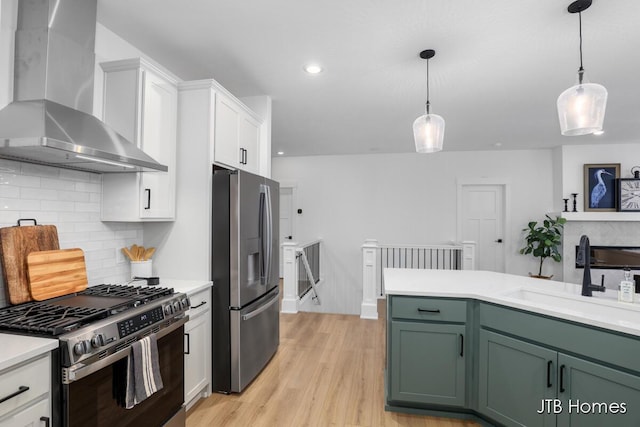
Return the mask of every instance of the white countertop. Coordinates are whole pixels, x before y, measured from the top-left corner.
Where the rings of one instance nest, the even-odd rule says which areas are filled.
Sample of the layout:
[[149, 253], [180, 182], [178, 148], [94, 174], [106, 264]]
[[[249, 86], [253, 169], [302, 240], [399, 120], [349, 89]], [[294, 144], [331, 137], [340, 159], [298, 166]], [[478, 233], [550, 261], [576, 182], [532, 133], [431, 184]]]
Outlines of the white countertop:
[[[546, 315], [630, 334], [640, 336], [640, 303], [629, 304], [617, 301], [617, 291], [608, 290], [604, 293], [593, 291], [593, 297], [581, 297], [581, 285], [486, 271], [452, 270], [384, 269], [384, 279], [385, 293], [389, 295], [400, 295], [438, 297], [469, 298], [493, 303]], [[522, 299], [509, 295], [521, 290], [531, 291], [541, 296], [540, 301]], [[555, 296], [560, 303], [556, 305], [541, 302], [544, 299], [553, 300]]]
[[0, 333], [0, 372], [19, 363], [48, 352], [58, 347], [58, 340], [54, 339], [34, 337]]
[[200, 291], [208, 287], [212, 287], [212, 282], [204, 280], [195, 280], [173, 279], [161, 279], [160, 286], [173, 288], [177, 292], [186, 293], [187, 295], [191, 295]]

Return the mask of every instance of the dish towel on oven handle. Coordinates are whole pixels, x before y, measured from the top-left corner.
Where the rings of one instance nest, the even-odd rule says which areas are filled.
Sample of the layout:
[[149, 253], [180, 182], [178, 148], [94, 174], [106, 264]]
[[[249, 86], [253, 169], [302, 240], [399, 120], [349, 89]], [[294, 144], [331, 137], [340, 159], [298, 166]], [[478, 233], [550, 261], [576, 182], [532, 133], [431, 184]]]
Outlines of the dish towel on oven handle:
[[159, 368], [159, 360], [156, 335], [152, 334], [136, 342], [132, 343], [131, 348], [131, 353], [128, 358], [127, 367], [126, 408], [130, 409], [164, 387]]

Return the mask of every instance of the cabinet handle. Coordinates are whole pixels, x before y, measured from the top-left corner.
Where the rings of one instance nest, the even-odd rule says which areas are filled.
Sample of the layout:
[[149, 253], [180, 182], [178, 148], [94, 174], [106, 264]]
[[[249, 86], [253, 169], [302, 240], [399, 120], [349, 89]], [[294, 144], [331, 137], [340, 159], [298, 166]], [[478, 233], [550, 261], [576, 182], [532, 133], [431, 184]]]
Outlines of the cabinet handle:
[[460, 357], [464, 357], [464, 335], [462, 334], [460, 334]]
[[440, 310], [438, 309], [429, 309], [417, 308], [418, 312], [423, 313], [440, 313]]
[[1, 399], [0, 400], [0, 404], [6, 401], [23, 393], [29, 390], [29, 387], [27, 386], [19, 386], [18, 390], [15, 392]]
[[547, 362], [547, 387], [550, 388], [552, 387], [551, 378], [551, 372], [552, 362], [551, 360]]
[[244, 149], [244, 155], [245, 153], [244, 160], [244, 164], [247, 165], [248, 163], [248, 150]]
[[559, 391], [562, 393], [566, 392], [565, 391], [564, 384], [564, 374], [565, 366], [563, 363], [560, 368], [560, 387]]
[[240, 148], [240, 164], [246, 164], [246, 154], [247, 150], [243, 148]]
[[195, 306], [192, 306], [189, 308], [193, 309], [198, 308], [206, 304], [207, 303], [206, 301], [202, 301], [201, 303]]
[[50, 418], [48, 417], [46, 417], [42, 416], [44, 417], [40, 417], [40, 421], [44, 422], [45, 427], [49, 427], [50, 425]]
[[187, 350], [183, 353], [189, 355], [190, 353], [190, 334], [188, 333], [186, 333], [184, 334], [187, 339]]
[[145, 191], [147, 194], [147, 205], [143, 208], [146, 210], [150, 209], [151, 205], [151, 190], [150, 188], [146, 188]]

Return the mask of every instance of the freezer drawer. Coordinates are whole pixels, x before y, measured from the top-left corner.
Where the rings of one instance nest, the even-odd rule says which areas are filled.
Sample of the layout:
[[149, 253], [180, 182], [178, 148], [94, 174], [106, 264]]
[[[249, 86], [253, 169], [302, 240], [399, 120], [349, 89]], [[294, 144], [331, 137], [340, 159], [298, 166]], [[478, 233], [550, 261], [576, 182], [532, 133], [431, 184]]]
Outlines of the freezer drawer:
[[257, 376], [275, 353], [279, 344], [279, 290], [276, 288], [262, 298], [243, 309], [230, 311], [231, 329], [231, 392], [240, 392]]

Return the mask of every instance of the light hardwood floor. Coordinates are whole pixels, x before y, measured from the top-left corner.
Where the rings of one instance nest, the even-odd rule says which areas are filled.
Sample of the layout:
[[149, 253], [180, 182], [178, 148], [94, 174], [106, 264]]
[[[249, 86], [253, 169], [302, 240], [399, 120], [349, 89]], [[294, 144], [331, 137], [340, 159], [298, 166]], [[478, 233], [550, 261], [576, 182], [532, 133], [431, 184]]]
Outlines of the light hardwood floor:
[[380, 320], [361, 320], [358, 316], [346, 315], [308, 313], [280, 314], [280, 346], [274, 357], [255, 381], [241, 394], [225, 395], [216, 393], [195, 405], [188, 413], [187, 427], [218, 426], [388, 426], [473, 427], [480, 426], [474, 422], [388, 412], [384, 411], [385, 307], [381, 300], [379, 306]]

